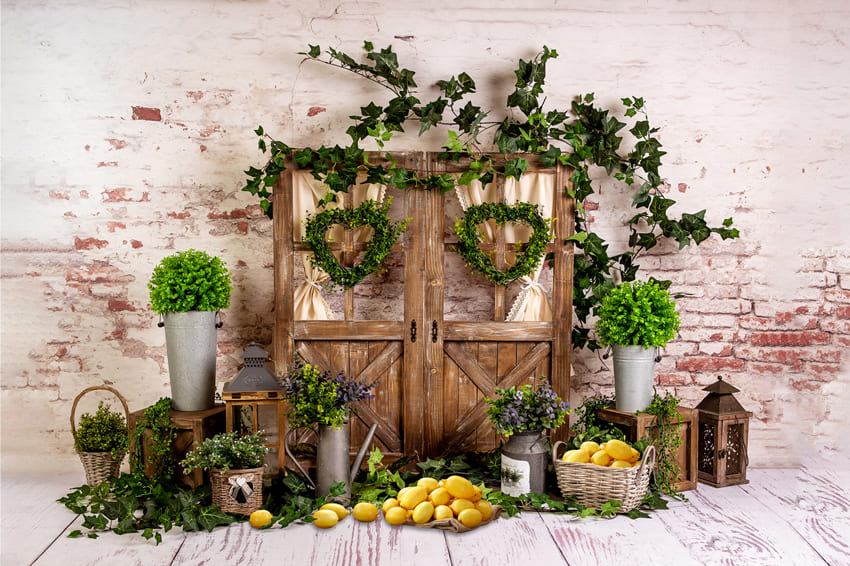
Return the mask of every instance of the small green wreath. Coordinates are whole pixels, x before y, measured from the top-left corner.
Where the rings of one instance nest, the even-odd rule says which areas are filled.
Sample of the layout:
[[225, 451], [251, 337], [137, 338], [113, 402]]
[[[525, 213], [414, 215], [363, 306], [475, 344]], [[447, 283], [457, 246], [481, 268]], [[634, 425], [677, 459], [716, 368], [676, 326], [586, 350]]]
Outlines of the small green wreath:
[[[551, 219], [547, 219], [542, 216], [538, 206], [527, 202], [518, 202], [513, 205], [490, 202], [468, 207], [463, 217], [456, 222], [455, 231], [459, 238], [458, 250], [468, 266], [497, 284], [506, 286], [523, 276], [531, 274], [539, 266], [551, 237], [550, 233]], [[497, 270], [490, 254], [483, 252], [478, 245], [483, 241], [478, 226], [490, 219], [494, 219], [500, 227], [509, 222], [524, 224], [532, 228], [533, 232], [524, 251], [518, 254], [514, 265], [503, 271]]]
[[[378, 270], [396, 242], [399, 236], [407, 228], [408, 220], [391, 222], [388, 216], [388, 209], [393, 198], [389, 197], [385, 205], [373, 200], [365, 201], [355, 208], [351, 209], [338, 208], [325, 210], [315, 215], [308, 215], [305, 226], [306, 230], [305, 241], [314, 254], [310, 259], [313, 266], [321, 269], [328, 274], [332, 283], [328, 286], [332, 291], [335, 287], [345, 289], [351, 288], [370, 274]], [[326, 240], [326, 232], [333, 224], [338, 224], [348, 229], [369, 226], [373, 228], [373, 236], [367, 244], [363, 260], [358, 264], [349, 268], [343, 267], [332, 252]]]

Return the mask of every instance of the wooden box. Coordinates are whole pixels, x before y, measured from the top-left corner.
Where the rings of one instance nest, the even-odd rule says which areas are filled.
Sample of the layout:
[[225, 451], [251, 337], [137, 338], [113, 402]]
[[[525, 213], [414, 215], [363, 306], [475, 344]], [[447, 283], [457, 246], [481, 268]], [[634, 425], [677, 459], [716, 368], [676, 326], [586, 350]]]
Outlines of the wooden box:
[[[221, 432], [225, 432], [225, 405], [216, 405], [214, 408], [202, 411], [171, 411], [171, 419], [176, 429], [176, 438], [173, 444], [173, 451], [175, 459], [178, 464], [176, 476], [179, 482], [193, 488], [202, 485], [204, 481], [204, 471], [199, 469], [188, 475], [182, 473], [179, 464], [188, 452], [193, 449], [194, 445]], [[146, 475], [150, 477], [154, 471], [148, 457], [150, 449], [147, 441], [143, 446], [143, 457]], [[143, 417], [144, 409], [130, 413], [129, 418], [129, 429], [133, 431], [138, 421]]]
[[[680, 471], [679, 478], [674, 487], [680, 491], [687, 491], [697, 488], [698, 422], [698, 411], [695, 409], [678, 406], [679, 419], [672, 424], [678, 428], [682, 443], [676, 454], [676, 462]], [[624, 431], [628, 440], [634, 442], [643, 438], [648, 434], [652, 437], [655, 420], [655, 415], [627, 413], [608, 408], [597, 411], [597, 417], [602, 420], [613, 424]]]

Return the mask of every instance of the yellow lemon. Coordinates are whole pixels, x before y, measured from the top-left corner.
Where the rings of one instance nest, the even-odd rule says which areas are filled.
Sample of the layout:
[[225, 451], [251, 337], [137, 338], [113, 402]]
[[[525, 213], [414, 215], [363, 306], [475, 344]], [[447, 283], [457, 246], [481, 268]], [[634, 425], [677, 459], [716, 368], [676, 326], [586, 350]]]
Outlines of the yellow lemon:
[[610, 463], [609, 467], [614, 468], [628, 468], [632, 467], [632, 463], [624, 460], [614, 460]]
[[458, 476], [451, 476], [445, 480], [445, 487], [454, 498], [469, 499], [473, 496], [474, 491], [473, 484], [468, 479]]
[[591, 462], [596, 465], [603, 466], [608, 466], [612, 459], [608, 452], [605, 450], [600, 450], [595, 452], [591, 458]]
[[566, 461], [574, 463], [587, 463], [590, 461], [590, 457], [586, 451], [580, 449], [574, 451], [567, 457]]
[[336, 513], [339, 520], [341, 520], [348, 516], [349, 512], [345, 507], [340, 504], [336, 503], [326, 503], [319, 508], [322, 510], [330, 510]]
[[382, 510], [385, 515], [389, 509], [395, 507], [399, 506], [398, 500], [393, 497], [386, 499], [382, 506]]
[[450, 507], [446, 505], [440, 505], [434, 508], [434, 520], [450, 519], [454, 517], [454, 514]]
[[362, 522], [372, 522], [377, 518], [378, 510], [374, 504], [366, 502], [361, 502], [354, 506], [352, 513], [355, 520]]
[[477, 509], [472, 508], [463, 510], [459, 515], [458, 519], [463, 525], [469, 528], [474, 528], [478, 526], [482, 521], [482, 513]]
[[429, 495], [429, 499], [435, 506], [446, 505], [450, 502], [451, 496], [447, 489], [443, 487], [439, 487], [432, 491]]
[[249, 521], [252, 526], [256, 528], [261, 528], [267, 525], [271, 522], [272, 514], [267, 510], [262, 509], [252, 512], [249, 518]]
[[429, 494], [433, 491], [439, 487], [436, 479], [428, 477], [423, 477], [418, 480], [417, 483], [418, 486], [424, 487]]
[[587, 441], [580, 444], [580, 449], [584, 450], [591, 456], [601, 448], [598, 443], [591, 441]]
[[396, 506], [391, 508], [386, 511], [385, 516], [385, 520], [388, 524], [393, 525], [400, 525], [406, 522], [408, 515], [407, 510], [400, 506]]
[[410, 510], [414, 509], [418, 504], [427, 499], [428, 494], [426, 488], [420, 486], [416, 486], [411, 488], [403, 494], [400, 493], [398, 499], [400, 506]]
[[629, 460], [632, 456], [631, 447], [624, 442], [616, 439], [613, 439], [609, 441], [608, 440], [606, 449], [607, 453], [613, 458], [619, 460]]
[[468, 500], [464, 499], [455, 499], [450, 505], [450, 507], [456, 516], [459, 516], [462, 511], [469, 509], [474, 508], [475, 504]]
[[414, 509], [411, 517], [415, 523], [422, 524], [431, 520], [434, 512], [434, 505], [429, 501], [422, 501]]
[[640, 456], [640, 452], [636, 449], [634, 447], [630, 447], [631, 451], [631, 457], [628, 461], [633, 463], [639, 460]]
[[331, 528], [337, 524], [339, 519], [337, 513], [329, 509], [318, 509], [313, 515], [314, 520], [313, 523], [316, 527], [324, 529]]
[[483, 522], [490, 519], [492, 515], [492, 505], [488, 501], [484, 500], [480, 500], [475, 504], [475, 508], [481, 513]]
[[480, 487], [473, 484], [473, 494], [470, 500], [474, 503], [480, 500], [481, 500], [483, 493], [481, 488]]
[[396, 497], [400, 502], [402, 497], [402, 496], [411, 490], [413, 486], [407, 486], [409, 487], [402, 488], [398, 493]]

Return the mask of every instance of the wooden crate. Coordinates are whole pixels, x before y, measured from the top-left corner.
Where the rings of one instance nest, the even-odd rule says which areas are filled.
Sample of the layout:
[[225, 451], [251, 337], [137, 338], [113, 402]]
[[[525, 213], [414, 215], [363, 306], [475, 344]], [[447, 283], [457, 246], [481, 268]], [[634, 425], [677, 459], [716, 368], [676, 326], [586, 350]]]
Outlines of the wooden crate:
[[[676, 489], [683, 491], [697, 489], [698, 421], [698, 410], [680, 406], [678, 409], [679, 417], [673, 424], [678, 428], [682, 443], [676, 454], [676, 462], [680, 470], [679, 478], [675, 485]], [[627, 413], [608, 408], [597, 411], [597, 417], [602, 420], [613, 424], [624, 431], [628, 440], [634, 442], [643, 438], [648, 434], [652, 436], [655, 425], [655, 415]]]
[[[176, 438], [173, 445], [173, 451], [175, 459], [178, 463], [194, 448], [195, 444], [213, 436], [218, 433], [225, 432], [225, 405], [221, 404], [210, 409], [202, 411], [171, 411], [171, 419], [176, 429]], [[204, 483], [204, 471], [199, 469], [195, 470], [189, 475], [183, 474], [178, 464], [176, 476], [179, 482], [194, 488]], [[149, 460], [149, 446], [146, 441], [143, 447], [143, 458], [146, 476], [150, 477], [154, 471], [153, 466]], [[129, 426], [131, 431], [135, 429], [137, 422], [143, 417], [144, 409], [130, 413]]]

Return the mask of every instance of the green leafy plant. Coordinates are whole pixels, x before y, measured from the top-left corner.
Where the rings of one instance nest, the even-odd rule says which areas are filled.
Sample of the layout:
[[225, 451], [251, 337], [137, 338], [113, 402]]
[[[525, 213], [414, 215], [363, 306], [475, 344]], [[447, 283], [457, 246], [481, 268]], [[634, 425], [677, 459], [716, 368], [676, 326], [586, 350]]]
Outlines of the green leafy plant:
[[[330, 276], [330, 281], [338, 287], [344, 289], [351, 288], [368, 275], [378, 270], [407, 225], [408, 221], [391, 222], [387, 214], [392, 199], [388, 198], [385, 204], [370, 200], [365, 201], [355, 208], [351, 209], [337, 208], [324, 210], [315, 215], [308, 215], [305, 227], [306, 231], [305, 241], [314, 253], [310, 259], [313, 266], [321, 269]], [[362, 261], [351, 268], [343, 267], [332, 252], [326, 240], [327, 231], [333, 224], [339, 224], [349, 229], [365, 226], [373, 228], [373, 235], [367, 245]]]
[[211, 438], [206, 439], [187, 454], [181, 464], [185, 474], [189, 474], [196, 469], [202, 469], [206, 470], [215, 469], [226, 471], [233, 469], [249, 469], [263, 467], [264, 458], [269, 449], [264, 446], [264, 431], [260, 430], [252, 434], [241, 435], [236, 431], [216, 434]]
[[[435, 84], [441, 94], [428, 102], [417, 98], [415, 72], [402, 66], [391, 46], [377, 50], [371, 42], [365, 41], [365, 63], [331, 47], [325, 52], [316, 44], [303, 54], [310, 60], [343, 69], [384, 87], [391, 95], [386, 104], [373, 102], [361, 108], [346, 132], [352, 142], [347, 146], [294, 149], [266, 133], [262, 126], [256, 129], [259, 150], [270, 155], [262, 167], [249, 167], [244, 190], [259, 197], [262, 208], [270, 218], [273, 214], [271, 187], [277, 182], [290, 155], [298, 168], [310, 170], [315, 178], [327, 184], [329, 190], [321, 202], [330, 202], [356, 182], [358, 173], [366, 173], [366, 181], [410, 189], [449, 191], [457, 184], [466, 185], [477, 179], [485, 186], [499, 176], [520, 178], [530, 164], [520, 153], [536, 154], [544, 166], [566, 165], [572, 169], [568, 194], [575, 199], [575, 235], [569, 238], [578, 250], [573, 259], [573, 308], [576, 318], [572, 340], [574, 347], [601, 348], [586, 325], [603, 297], [615, 284], [615, 275], [622, 281], [635, 281], [639, 268], [639, 257], [665, 239], [674, 239], [680, 248], [705, 241], [713, 233], [724, 239], [740, 236], [729, 217], [718, 227], [709, 227], [704, 210], [675, 217], [669, 213], [673, 204], [660, 170], [665, 152], [647, 116], [644, 98], [621, 97], [623, 122], [609, 110], [596, 106], [593, 93], [576, 96], [568, 109], [545, 108], [544, 86], [548, 63], [559, 55], [544, 45], [542, 52], [528, 61], [520, 59], [515, 72], [514, 90], [506, 96], [507, 117], [500, 121], [487, 121], [489, 113], [467, 99], [478, 91], [475, 81], [465, 71]], [[442, 158], [448, 160], [468, 159], [469, 169], [457, 179], [449, 173], [425, 174], [405, 168], [386, 153], [386, 163], [372, 163], [359, 142], [370, 139], [381, 149], [395, 132], [402, 132], [408, 121], [418, 122], [420, 135], [437, 126], [448, 128]], [[593, 173], [599, 167], [631, 190], [634, 213], [625, 224], [629, 232], [627, 249], [617, 254], [608, 253], [609, 244], [598, 234], [591, 231], [584, 203], [595, 194], [599, 176]], [[506, 158], [500, 166], [490, 155], [480, 153], [480, 146], [489, 142]], [[484, 132], [493, 132], [489, 140], [481, 141]]]
[[596, 310], [599, 318], [596, 324], [596, 330], [602, 344], [613, 344], [626, 346], [663, 347], [670, 340], [674, 338], [679, 327], [679, 318], [668, 292], [655, 281], [644, 282], [630, 282], [626, 281], [609, 291], [603, 298], [600, 307]]
[[210, 256], [205, 252], [192, 249], [165, 257], [155, 268], [148, 284], [152, 310], [159, 314], [174, 312], [203, 311], [212, 311], [224, 309], [229, 306], [232, 288], [229, 273], [224, 264], [219, 258]]
[[139, 478], [143, 478], [145, 474], [145, 450], [147, 450], [147, 464], [150, 464], [150, 477], [153, 482], [166, 482], [172, 479], [175, 473], [175, 460], [173, 450], [173, 444], [176, 438], [176, 429], [171, 418], [171, 411], [172, 407], [170, 398], [164, 397], [145, 409], [132, 432], [132, 447], [130, 455], [131, 470]]
[[291, 427], [307, 427], [317, 424], [338, 427], [343, 425], [355, 409], [354, 403], [374, 396], [371, 392], [376, 383], [366, 384], [347, 377], [341, 371], [334, 377], [328, 371], [320, 372], [316, 367], [297, 359], [293, 368], [282, 378], [281, 385], [290, 408], [288, 416]]
[[[455, 231], [459, 239], [457, 249], [466, 262], [467, 266], [471, 268], [495, 283], [506, 286], [523, 276], [531, 274], [540, 264], [545, 254], [546, 246], [551, 238], [550, 232], [551, 220], [542, 217], [538, 206], [525, 202], [518, 202], [512, 205], [488, 202], [469, 207], [462, 218], [456, 222]], [[482, 241], [480, 225], [490, 219], [494, 219], [498, 225], [503, 227], [507, 222], [525, 224], [534, 229], [524, 250], [519, 253], [514, 264], [503, 271], [497, 270], [491, 254], [484, 253], [479, 246]]]
[[495, 399], [485, 398], [488, 404], [487, 415], [496, 432], [507, 437], [519, 432], [541, 430], [547, 430], [556, 428], [564, 423], [569, 413], [569, 405], [555, 394], [545, 377], [540, 377], [536, 387], [532, 384], [527, 384], [518, 388], [514, 386], [509, 389], [494, 389], [499, 398]]
[[82, 452], [110, 452], [114, 460], [122, 458], [128, 447], [129, 441], [128, 429], [123, 415], [110, 410], [108, 405], [101, 401], [94, 415], [85, 412], [81, 417], [75, 433], [75, 450]]

